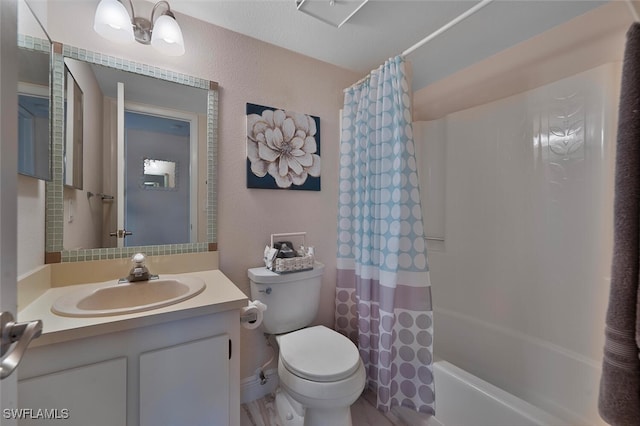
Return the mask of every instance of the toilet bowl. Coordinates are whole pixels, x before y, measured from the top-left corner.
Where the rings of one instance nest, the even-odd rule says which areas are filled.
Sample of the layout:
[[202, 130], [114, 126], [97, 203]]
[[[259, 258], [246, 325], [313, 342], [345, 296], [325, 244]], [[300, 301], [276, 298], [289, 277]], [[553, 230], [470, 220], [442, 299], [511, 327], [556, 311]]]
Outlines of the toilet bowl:
[[317, 313], [323, 265], [317, 262], [313, 270], [280, 275], [263, 268], [254, 268], [249, 270], [252, 298], [267, 304], [262, 327], [269, 334], [273, 334], [279, 348], [278, 368], [279, 386], [276, 392], [276, 409], [278, 415], [284, 426], [351, 426], [350, 406], [358, 399], [365, 387], [366, 377], [365, 369], [356, 346], [345, 336], [324, 326], [307, 327]]
[[276, 337], [280, 350], [278, 365], [278, 374], [281, 387], [290, 397], [304, 408], [303, 414], [304, 422], [302, 423], [288, 412], [279, 414], [287, 426], [314, 426], [351, 425], [350, 407], [360, 396], [365, 386], [366, 376], [363, 363], [354, 344], [344, 336], [324, 326], [314, 326]]

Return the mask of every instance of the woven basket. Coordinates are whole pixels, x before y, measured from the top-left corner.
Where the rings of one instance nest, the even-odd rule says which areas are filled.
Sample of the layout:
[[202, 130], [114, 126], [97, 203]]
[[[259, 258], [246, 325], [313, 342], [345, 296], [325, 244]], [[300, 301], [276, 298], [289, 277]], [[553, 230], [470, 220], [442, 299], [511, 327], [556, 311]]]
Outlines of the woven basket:
[[[277, 273], [288, 273], [309, 270], [313, 269], [314, 263], [314, 255], [306, 255], [304, 256], [298, 256], [290, 258], [276, 258], [273, 263], [273, 266], [269, 269]], [[299, 236], [303, 238], [302, 246], [307, 247], [306, 240], [306, 232], [299, 232], [295, 233], [271, 234], [271, 247], [274, 247], [274, 237], [286, 237]]]

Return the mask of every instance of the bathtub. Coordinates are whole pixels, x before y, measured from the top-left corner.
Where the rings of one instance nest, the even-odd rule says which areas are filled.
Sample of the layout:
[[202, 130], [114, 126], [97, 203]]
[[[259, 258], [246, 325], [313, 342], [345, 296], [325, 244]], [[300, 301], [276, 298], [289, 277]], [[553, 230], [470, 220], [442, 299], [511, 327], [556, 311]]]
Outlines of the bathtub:
[[434, 377], [436, 389], [436, 416], [427, 418], [412, 411], [401, 407], [394, 408], [394, 414], [407, 425], [416, 426], [561, 426], [567, 423], [532, 405], [478, 378], [448, 362], [440, 360], [434, 363]]

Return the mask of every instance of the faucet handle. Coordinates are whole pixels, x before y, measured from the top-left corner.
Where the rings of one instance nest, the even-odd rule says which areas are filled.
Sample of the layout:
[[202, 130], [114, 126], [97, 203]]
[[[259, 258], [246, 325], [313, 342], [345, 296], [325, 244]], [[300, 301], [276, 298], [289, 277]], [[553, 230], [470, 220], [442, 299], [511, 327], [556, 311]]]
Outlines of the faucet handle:
[[140, 265], [144, 264], [146, 257], [143, 253], [137, 253], [132, 257], [132, 261], [137, 264]]
[[148, 268], [144, 264], [146, 257], [143, 253], [136, 253], [131, 259], [135, 264], [130, 271], [127, 279], [129, 282], [140, 281], [148, 281], [150, 278], [150, 274]]

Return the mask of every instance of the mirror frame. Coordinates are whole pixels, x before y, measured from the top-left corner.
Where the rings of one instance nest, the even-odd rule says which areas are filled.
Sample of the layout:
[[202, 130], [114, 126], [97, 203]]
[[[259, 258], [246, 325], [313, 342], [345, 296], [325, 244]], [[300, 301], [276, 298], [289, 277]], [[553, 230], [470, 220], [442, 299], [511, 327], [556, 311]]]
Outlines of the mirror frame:
[[52, 87], [53, 75], [52, 71], [53, 51], [53, 45], [49, 40], [24, 34], [17, 34], [17, 44], [18, 48], [33, 51], [45, 53], [49, 54], [49, 93], [49, 127], [48, 131], [49, 137], [49, 142], [48, 146], [49, 150], [49, 162], [48, 176], [45, 178], [23, 173], [24, 176], [28, 176], [48, 182], [52, 180], [53, 169], [52, 154], [53, 151], [52, 146], [52, 114], [51, 110], [52, 104]]
[[[46, 183], [46, 210], [45, 263], [71, 262], [123, 258], [129, 257], [138, 252], [142, 252], [148, 255], [163, 255], [213, 251], [217, 251], [217, 190], [218, 98], [218, 82], [211, 81], [116, 57], [86, 50], [52, 41], [51, 57], [52, 71], [51, 93], [52, 161], [52, 179]], [[110, 248], [102, 248], [71, 250], [64, 250], [63, 242], [64, 216], [63, 182], [64, 174], [64, 134], [63, 130], [64, 112], [64, 57], [100, 65], [197, 88], [207, 90], [207, 242]]]

